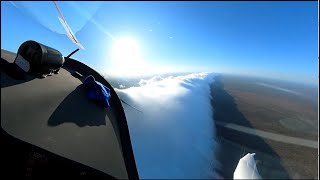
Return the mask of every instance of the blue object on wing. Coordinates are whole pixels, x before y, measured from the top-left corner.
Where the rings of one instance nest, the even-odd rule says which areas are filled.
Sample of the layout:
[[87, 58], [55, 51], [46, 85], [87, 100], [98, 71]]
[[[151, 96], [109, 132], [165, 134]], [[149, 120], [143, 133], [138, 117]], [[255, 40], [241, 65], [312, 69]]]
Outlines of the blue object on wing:
[[86, 77], [83, 83], [87, 88], [88, 86], [88, 94], [87, 94], [89, 99], [96, 101], [101, 104], [105, 107], [108, 108], [110, 105], [108, 101], [111, 98], [110, 89], [105, 86], [99, 82], [95, 80], [95, 79], [92, 75], [88, 75], [90, 76]]

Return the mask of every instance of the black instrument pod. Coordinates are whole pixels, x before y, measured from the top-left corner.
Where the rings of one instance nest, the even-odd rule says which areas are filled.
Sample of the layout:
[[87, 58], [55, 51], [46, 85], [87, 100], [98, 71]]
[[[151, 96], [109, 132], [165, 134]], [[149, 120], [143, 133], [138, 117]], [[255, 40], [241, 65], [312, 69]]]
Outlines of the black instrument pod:
[[25, 42], [19, 47], [16, 58], [15, 59], [15, 64], [17, 65], [26, 72], [38, 75], [45, 77], [49, 75], [57, 74], [60, 69], [63, 65], [65, 61], [64, 58], [61, 53], [57, 50], [53, 48], [46, 46], [35, 41], [30, 40]]

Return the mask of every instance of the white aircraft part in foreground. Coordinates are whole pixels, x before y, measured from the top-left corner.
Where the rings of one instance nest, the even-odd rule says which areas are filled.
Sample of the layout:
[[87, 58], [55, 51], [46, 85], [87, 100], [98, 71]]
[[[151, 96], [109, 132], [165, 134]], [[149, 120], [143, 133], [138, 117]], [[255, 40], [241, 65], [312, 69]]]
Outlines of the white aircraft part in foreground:
[[248, 154], [240, 159], [234, 173], [234, 179], [262, 179], [257, 169], [256, 164], [254, 157], [255, 153], [248, 153]]

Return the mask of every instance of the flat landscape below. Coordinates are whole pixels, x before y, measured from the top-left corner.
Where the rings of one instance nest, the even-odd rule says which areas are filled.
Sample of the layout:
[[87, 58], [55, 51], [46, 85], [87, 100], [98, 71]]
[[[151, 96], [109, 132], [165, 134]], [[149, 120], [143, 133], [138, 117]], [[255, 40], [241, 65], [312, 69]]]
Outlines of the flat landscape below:
[[286, 142], [285, 139], [271, 139], [263, 136], [255, 135], [230, 128], [220, 124], [229, 124], [249, 129], [256, 130], [303, 141], [307, 141], [314, 145], [318, 142], [318, 115], [317, 88], [285, 82], [274, 81], [257, 78], [253, 78], [224, 75], [220, 75], [215, 78], [215, 82], [211, 85], [212, 93], [212, 104], [214, 111], [214, 119], [216, 123], [218, 147], [217, 152], [217, 156], [219, 163], [217, 170], [224, 178], [233, 178], [233, 173], [240, 158], [249, 152], [256, 152], [257, 166], [262, 178], [281, 178], [285, 179], [290, 178], [299, 179], [301, 178], [316, 179], [318, 175], [318, 148], [307, 146], [302, 143], [298, 143]]

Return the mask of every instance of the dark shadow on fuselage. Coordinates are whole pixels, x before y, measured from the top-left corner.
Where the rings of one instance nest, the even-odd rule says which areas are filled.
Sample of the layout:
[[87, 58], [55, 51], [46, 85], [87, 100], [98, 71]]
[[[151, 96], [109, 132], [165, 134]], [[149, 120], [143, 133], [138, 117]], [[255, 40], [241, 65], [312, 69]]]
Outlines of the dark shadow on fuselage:
[[10, 63], [6, 60], [2, 58], [1, 59], [0, 63], [1, 73], [1, 88], [3, 88], [13, 86], [15, 85], [24, 83], [32, 80], [36, 78], [35, 77], [25, 72], [21, 69], [14, 63]]
[[95, 126], [106, 125], [106, 120], [107, 110], [91, 101], [87, 97], [86, 91], [86, 87], [82, 84], [81, 84], [72, 92], [64, 99], [51, 116], [48, 121], [48, 126], [57, 126], [63, 123], [67, 123], [69, 122], [74, 123], [80, 127], [89, 126]]
[[[241, 157], [245, 156], [245, 148], [241, 149], [240, 148], [236, 149], [236, 147], [245, 147], [262, 152], [276, 158], [279, 158], [278, 154], [260, 137], [251, 135], [233, 130], [220, 125], [216, 125], [216, 133], [218, 138], [221, 137], [241, 146], [232, 146], [235, 148], [230, 148], [231, 146], [222, 145], [220, 142], [216, 155], [217, 159], [221, 166], [215, 170], [224, 177], [228, 179], [232, 179], [234, 171]], [[214, 111], [214, 118], [215, 122], [227, 123], [231, 123], [243, 126], [250, 128], [254, 128], [246, 118], [239, 110], [236, 103], [234, 98], [224, 89], [224, 85], [221, 79], [221, 76], [217, 76], [211, 86], [211, 92], [212, 98], [211, 103], [213, 107]], [[277, 170], [277, 172], [281, 172], [281, 177], [272, 177], [275, 178], [290, 178], [287, 172], [281, 164], [279, 159], [279, 161], [274, 161], [278, 164], [272, 164]], [[256, 153], [256, 159], [259, 159], [259, 153]], [[268, 178], [263, 176], [262, 176], [262, 178]]]

